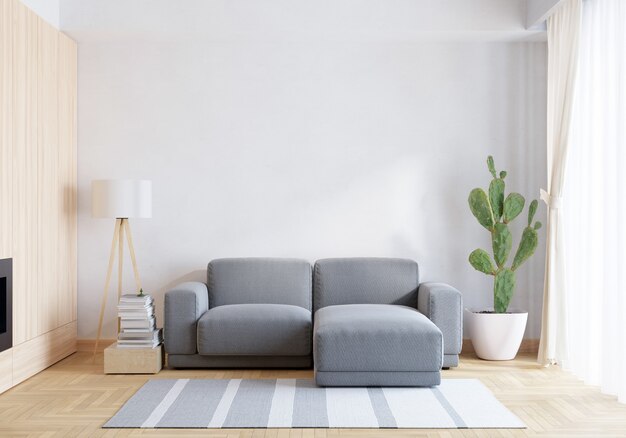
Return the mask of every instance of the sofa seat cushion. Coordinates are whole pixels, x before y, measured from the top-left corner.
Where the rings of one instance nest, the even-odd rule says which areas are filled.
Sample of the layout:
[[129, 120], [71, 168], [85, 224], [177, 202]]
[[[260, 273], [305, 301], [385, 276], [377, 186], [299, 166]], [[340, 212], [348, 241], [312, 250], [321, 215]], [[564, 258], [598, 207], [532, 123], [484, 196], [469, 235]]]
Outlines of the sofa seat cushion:
[[288, 356], [303, 356], [311, 354], [311, 339], [312, 317], [311, 312], [299, 306], [278, 304], [235, 304], [216, 307], [205, 312], [199, 320], [197, 329], [198, 341], [198, 352], [202, 355], [256, 355], [269, 356], [273, 355]]
[[316, 371], [364, 372], [392, 372], [439, 371], [442, 365], [443, 355], [443, 339], [441, 331], [425, 316], [413, 308], [398, 305], [376, 304], [349, 304], [324, 307], [315, 313], [315, 323], [313, 339], [314, 349], [314, 361]]

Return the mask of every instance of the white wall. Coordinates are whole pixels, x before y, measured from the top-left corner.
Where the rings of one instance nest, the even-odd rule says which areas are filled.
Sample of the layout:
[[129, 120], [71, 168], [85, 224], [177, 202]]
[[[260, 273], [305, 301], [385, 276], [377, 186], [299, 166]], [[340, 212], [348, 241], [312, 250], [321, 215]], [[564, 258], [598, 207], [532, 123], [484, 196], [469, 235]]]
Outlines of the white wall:
[[58, 29], [60, 22], [60, 0], [21, 0], [21, 2], [31, 9], [45, 21], [53, 26]]
[[[239, 256], [301, 257], [310, 260], [339, 256], [398, 256], [419, 260], [423, 280], [444, 280], [462, 290], [467, 307], [488, 306], [492, 301], [491, 279], [471, 269], [466, 256], [478, 245], [490, 249], [489, 234], [473, 219], [465, 201], [471, 188], [489, 184], [486, 156], [493, 153], [498, 167], [509, 171], [508, 187], [532, 197], [545, 185], [545, 43], [441, 43], [222, 42], [168, 43], [127, 41], [106, 43], [83, 43], [79, 47], [79, 338], [94, 338], [114, 221], [90, 218], [90, 180], [102, 178], [145, 178], [153, 180], [154, 218], [132, 222], [144, 288], [156, 296], [161, 324], [163, 292], [181, 280], [204, 279], [206, 263], [212, 258]], [[542, 251], [519, 271], [516, 307], [531, 311], [527, 337], [538, 338], [544, 262]], [[112, 297], [106, 318], [105, 337], [115, 336], [114, 301]], [[127, 263], [125, 287], [133, 289], [132, 272]], [[543, 204], [538, 215], [545, 217]]]

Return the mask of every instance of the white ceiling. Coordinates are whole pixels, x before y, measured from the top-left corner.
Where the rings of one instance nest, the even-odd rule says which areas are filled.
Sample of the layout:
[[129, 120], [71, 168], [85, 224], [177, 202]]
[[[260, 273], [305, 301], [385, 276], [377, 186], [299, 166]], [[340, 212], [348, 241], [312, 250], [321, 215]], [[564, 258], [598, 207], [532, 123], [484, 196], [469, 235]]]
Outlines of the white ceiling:
[[545, 20], [554, 11], [561, 0], [527, 0], [526, 5], [526, 20], [527, 28], [532, 29], [545, 29]]
[[[521, 41], [545, 39], [545, 32], [539, 27], [526, 29], [528, 6], [532, 6], [534, 15], [540, 14], [543, 7], [559, 0], [54, 0], [58, 5], [58, 27], [80, 43], [131, 39], [167, 41], [184, 39], [222, 41], [250, 40], [287, 41], [325, 40], [332, 41], [414, 41], [427, 40], [458, 41]], [[50, 0], [22, 0], [30, 6], [50, 14]]]

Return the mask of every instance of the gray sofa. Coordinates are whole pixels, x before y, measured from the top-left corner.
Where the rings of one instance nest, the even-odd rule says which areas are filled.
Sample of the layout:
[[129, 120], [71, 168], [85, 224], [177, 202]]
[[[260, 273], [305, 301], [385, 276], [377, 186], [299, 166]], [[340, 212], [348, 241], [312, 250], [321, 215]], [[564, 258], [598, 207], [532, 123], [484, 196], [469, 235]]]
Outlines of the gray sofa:
[[312, 320], [312, 289], [311, 267], [307, 261], [291, 259], [247, 258], [241, 259], [218, 259], [210, 262], [207, 271], [207, 283], [187, 282], [166, 293], [164, 333], [169, 366], [177, 368], [200, 368], [204, 367], [221, 368], [251, 368], [274, 367], [299, 368], [311, 366]]
[[462, 331], [462, 301], [460, 293], [452, 287], [438, 283], [419, 283], [419, 272], [417, 262], [403, 259], [360, 258], [318, 260], [314, 265], [314, 299], [315, 323], [313, 335], [315, 380], [319, 386], [432, 386], [440, 383], [440, 371], [442, 367], [456, 366], [461, 349]]
[[302, 260], [284, 259], [246, 258], [213, 260], [208, 265], [207, 284], [192, 282], [184, 283], [165, 294], [165, 344], [169, 366], [177, 368], [283, 367], [288, 368], [310, 367], [313, 358], [316, 382], [322, 386], [430, 386], [440, 383], [440, 368], [458, 365], [462, 334], [462, 299], [458, 290], [441, 283], [419, 283], [418, 265], [411, 260], [364, 258], [317, 260], [312, 275], [310, 263]]

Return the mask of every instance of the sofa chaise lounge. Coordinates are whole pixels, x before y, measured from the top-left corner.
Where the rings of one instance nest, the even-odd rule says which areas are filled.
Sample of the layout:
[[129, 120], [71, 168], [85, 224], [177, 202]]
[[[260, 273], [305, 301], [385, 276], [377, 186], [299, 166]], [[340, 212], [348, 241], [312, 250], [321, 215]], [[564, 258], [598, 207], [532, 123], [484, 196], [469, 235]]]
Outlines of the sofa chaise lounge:
[[316, 383], [321, 386], [430, 386], [439, 384], [441, 367], [457, 366], [462, 340], [462, 297], [456, 289], [441, 283], [420, 283], [417, 262], [403, 259], [365, 258], [326, 259], [317, 261], [313, 270], [307, 261], [291, 259], [244, 258], [212, 260], [208, 265], [207, 284], [187, 281], [165, 294], [165, 344], [169, 366], [176, 368], [307, 368], [314, 364]]
[[349, 258], [320, 260], [315, 263], [314, 274], [314, 364], [316, 383], [321, 386], [430, 386], [439, 384], [441, 367], [457, 366], [461, 345], [461, 321], [462, 309], [460, 293], [451, 287], [436, 283], [419, 284], [418, 264], [413, 261], [402, 259]]

